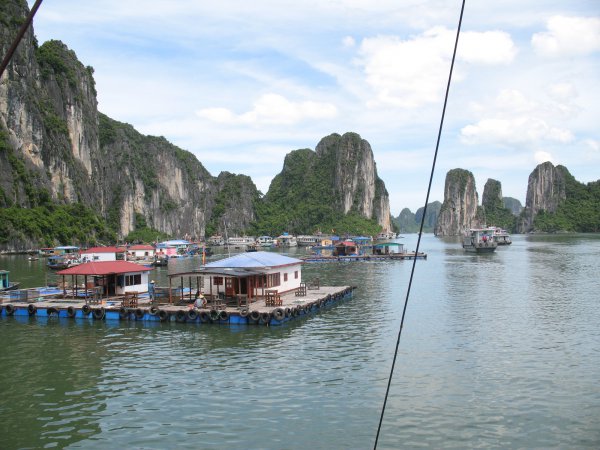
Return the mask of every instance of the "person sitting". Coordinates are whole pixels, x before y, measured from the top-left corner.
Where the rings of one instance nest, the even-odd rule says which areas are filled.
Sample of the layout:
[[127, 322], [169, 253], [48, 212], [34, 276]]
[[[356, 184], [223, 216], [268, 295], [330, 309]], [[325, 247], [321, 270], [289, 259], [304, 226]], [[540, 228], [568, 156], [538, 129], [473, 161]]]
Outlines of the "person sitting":
[[198, 290], [196, 293], [194, 304], [194, 307], [197, 308], [205, 308], [207, 303], [205, 298], [202, 293]]

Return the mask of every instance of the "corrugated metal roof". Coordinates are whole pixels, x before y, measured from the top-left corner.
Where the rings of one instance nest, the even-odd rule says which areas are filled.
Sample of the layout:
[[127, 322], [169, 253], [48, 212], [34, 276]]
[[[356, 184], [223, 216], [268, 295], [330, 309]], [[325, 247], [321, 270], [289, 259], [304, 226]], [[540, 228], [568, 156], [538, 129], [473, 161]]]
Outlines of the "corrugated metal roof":
[[285, 256], [277, 253], [271, 252], [258, 251], [258, 252], [241, 253], [228, 258], [206, 264], [204, 267], [209, 268], [253, 268], [276, 267], [303, 263], [302, 260]]
[[112, 246], [113, 247], [93, 247], [88, 249], [81, 252], [82, 254], [101, 253], [121, 253], [125, 252], [125, 248]]
[[151, 269], [138, 264], [124, 261], [98, 261], [96, 262], [91, 262], [82, 264], [63, 270], [57, 272], [58, 275], [100, 275], [98, 276], [113, 274], [120, 274], [137, 272], [150, 271]]

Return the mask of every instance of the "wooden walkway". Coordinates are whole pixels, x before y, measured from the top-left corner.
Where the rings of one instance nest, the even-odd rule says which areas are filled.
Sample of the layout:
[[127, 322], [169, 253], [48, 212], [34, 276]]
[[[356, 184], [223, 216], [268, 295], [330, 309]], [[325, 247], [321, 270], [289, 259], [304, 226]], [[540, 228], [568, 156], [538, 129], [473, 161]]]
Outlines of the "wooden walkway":
[[103, 299], [92, 304], [84, 299], [62, 298], [58, 295], [53, 298], [41, 297], [24, 302], [3, 300], [0, 304], [0, 317], [18, 316], [71, 318], [78, 319], [135, 321], [154, 321], [204, 324], [209, 323], [240, 325], [250, 324], [269, 325], [279, 325], [296, 318], [314, 313], [325, 307], [330, 306], [342, 300], [352, 298], [354, 287], [348, 286], [335, 287], [329, 286], [305, 287], [301, 290], [277, 295], [281, 302], [269, 306], [264, 298], [242, 306], [219, 303], [208, 304], [205, 308], [194, 308], [190, 305], [160, 304], [152, 304], [149, 298], [116, 298]]

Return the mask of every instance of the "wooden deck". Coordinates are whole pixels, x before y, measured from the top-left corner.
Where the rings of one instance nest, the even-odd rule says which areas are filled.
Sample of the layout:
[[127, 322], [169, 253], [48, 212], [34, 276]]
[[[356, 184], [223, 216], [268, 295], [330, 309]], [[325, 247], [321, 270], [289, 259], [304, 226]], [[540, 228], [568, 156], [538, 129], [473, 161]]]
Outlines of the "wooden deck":
[[417, 253], [413, 252], [408, 252], [406, 253], [384, 254], [380, 255], [372, 254], [359, 255], [337, 256], [309, 255], [299, 258], [306, 262], [327, 262], [344, 261], [342, 262], [351, 261], [377, 261], [400, 260], [427, 259], [427, 254], [422, 252]]

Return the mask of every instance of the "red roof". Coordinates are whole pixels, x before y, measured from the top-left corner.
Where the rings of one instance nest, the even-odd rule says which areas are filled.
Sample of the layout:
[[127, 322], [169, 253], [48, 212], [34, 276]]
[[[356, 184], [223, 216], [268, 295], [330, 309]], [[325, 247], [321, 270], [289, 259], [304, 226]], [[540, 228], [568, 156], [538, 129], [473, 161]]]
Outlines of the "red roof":
[[133, 245], [129, 247], [129, 250], [154, 250], [154, 247], [150, 245]]
[[82, 254], [99, 253], [121, 253], [125, 251], [125, 249], [121, 247], [117, 247], [114, 246], [110, 247], [93, 247], [81, 252]]
[[138, 264], [124, 261], [98, 261], [96, 262], [91, 262], [82, 264], [63, 270], [56, 272], [60, 275], [98, 275], [121, 274], [146, 271], [150, 271], [151, 269]]

